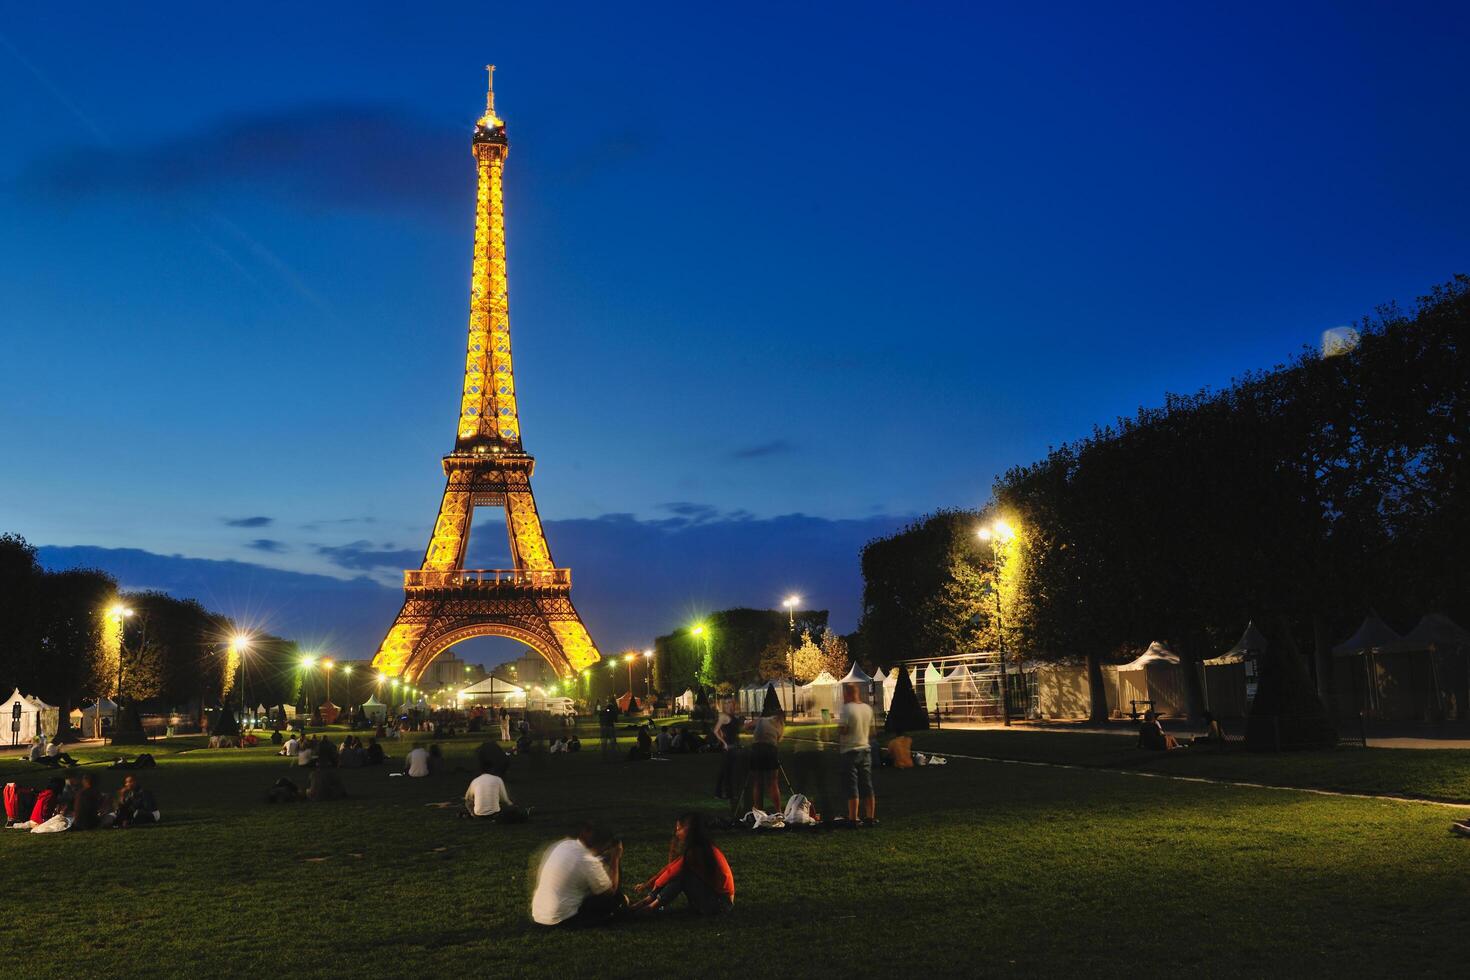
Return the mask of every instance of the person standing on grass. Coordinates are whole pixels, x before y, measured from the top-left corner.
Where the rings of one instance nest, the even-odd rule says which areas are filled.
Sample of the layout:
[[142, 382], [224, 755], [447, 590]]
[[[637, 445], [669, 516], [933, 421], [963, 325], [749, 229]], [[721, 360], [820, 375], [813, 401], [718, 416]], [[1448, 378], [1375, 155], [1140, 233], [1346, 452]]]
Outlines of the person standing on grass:
[[740, 788], [735, 779], [737, 756], [740, 751], [740, 735], [744, 720], [739, 714], [734, 698], [727, 698], [722, 701], [714, 733], [722, 751], [721, 762], [714, 796], [719, 799], [734, 801], [740, 796]]
[[577, 927], [607, 924], [626, 907], [626, 900], [619, 889], [623, 845], [611, 833], [588, 824], [583, 827], [576, 838], [567, 838], [550, 847], [540, 862], [531, 907], [533, 921], [540, 925]]
[[503, 704], [499, 709], [500, 737], [503, 742], [511, 742], [510, 725], [510, 713]]
[[860, 700], [858, 684], [844, 684], [843, 689], [843, 704], [839, 714], [839, 751], [842, 762], [842, 775], [847, 797], [847, 815], [850, 826], [859, 826], [859, 806], [862, 802], [862, 826], [876, 826], [878, 822], [875, 814], [876, 802], [872, 779], [872, 754], [870, 742], [874, 726], [872, 707]]
[[[781, 814], [782, 805], [778, 779], [780, 765], [778, 747], [784, 733], [784, 712], [778, 708], [772, 716], [756, 718], [753, 728], [753, 744], [751, 748], [749, 782], [753, 807], [772, 813]], [[766, 806], [769, 798], [771, 807]]]

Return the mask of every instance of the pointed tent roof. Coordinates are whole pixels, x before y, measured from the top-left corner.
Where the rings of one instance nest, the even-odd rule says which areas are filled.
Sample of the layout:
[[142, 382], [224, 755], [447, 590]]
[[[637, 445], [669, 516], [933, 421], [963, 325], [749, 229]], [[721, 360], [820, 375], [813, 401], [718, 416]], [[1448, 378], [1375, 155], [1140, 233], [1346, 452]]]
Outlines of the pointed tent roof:
[[1444, 615], [1438, 613], [1425, 615], [1413, 629], [1398, 642], [1385, 645], [1385, 649], [1390, 652], [1447, 651], [1470, 648], [1470, 633]]
[[803, 690], [815, 686], [826, 686], [836, 684], [837, 682], [828, 671], [823, 670], [807, 684], [803, 686]]
[[[888, 678], [893, 676], [891, 673], [886, 675], [882, 668], [878, 668], [875, 672], [872, 679], [875, 683], [887, 685], [889, 683]], [[896, 683], [896, 678], [893, 682]]]
[[968, 669], [965, 665], [961, 664], [956, 666], [945, 678], [946, 680], [959, 681], [969, 679], [970, 673]]
[[461, 695], [477, 695], [524, 693], [523, 687], [492, 675], [460, 691]]
[[875, 679], [869, 675], [853, 660], [849, 671], [839, 683], [870, 683]]
[[1239, 641], [1229, 650], [1217, 657], [1203, 661], [1205, 666], [1217, 666], [1242, 663], [1246, 657], [1264, 653], [1268, 645], [1265, 637], [1250, 621]]
[[380, 706], [387, 707], [384, 704], [376, 699], [375, 695], [371, 695], [366, 701], [362, 703], [361, 707], [367, 708], [368, 707]]
[[1157, 665], [1178, 665], [1180, 661], [1179, 657], [1159, 641], [1154, 641], [1149, 646], [1147, 650], [1132, 662], [1119, 666], [1117, 670], [1135, 670]]
[[1400, 636], [1396, 633], [1375, 613], [1370, 612], [1358, 629], [1351, 637], [1333, 648], [1334, 655], [1341, 657], [1353, 656], [1375, 651], [1400, 641]]

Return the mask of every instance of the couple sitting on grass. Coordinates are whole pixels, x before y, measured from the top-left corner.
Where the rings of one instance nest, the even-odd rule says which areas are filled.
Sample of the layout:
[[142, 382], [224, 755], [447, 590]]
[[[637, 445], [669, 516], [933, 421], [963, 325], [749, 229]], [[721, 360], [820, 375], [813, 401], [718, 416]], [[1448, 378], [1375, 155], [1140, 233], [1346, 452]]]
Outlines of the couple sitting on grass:
[[[161, 817], [151, 792], [143, 788], [135, 776], [128, 775], [116, 798], [112, 799], [98, 790], [96, 777], [92, 772], [61, 779], [54, 779], [32, 797], [23, 789], [12, 783], [6, 786], [4, 795], [8, 825], [11, 829], [28, 830], [33, 833], [47, 833], [63, 831], [82, 831], [106, 827], [119, 829], [159, 822]], [[29, 819], [20, 820], [20, 810], [29, 802]]]
[[677, 819], [669, 849], [669, 861], [655, 876], [634, 886], [641, 898], [631, 906], [621, 890], [621, 863], [624, 845], [611, 833], [588, 824], [576, 837], [562, 840], [549, 849], [540, 862], [531, 909], [533, 920], [539, 925], [571, 927], [604, 925], [627, 914], [665, 913], [681, 893], [687, 897], [689, 909], [698, 914], [720, 914], [732, 910], [735, 892], [733, 875], [723, 853], [707, 838], [701, 814], [690, 812]]

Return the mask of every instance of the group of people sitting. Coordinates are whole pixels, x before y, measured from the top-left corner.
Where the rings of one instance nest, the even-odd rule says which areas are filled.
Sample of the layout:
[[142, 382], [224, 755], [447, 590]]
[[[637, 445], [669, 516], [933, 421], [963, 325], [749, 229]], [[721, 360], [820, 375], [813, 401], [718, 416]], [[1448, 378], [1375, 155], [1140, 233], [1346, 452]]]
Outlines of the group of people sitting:
[[581, 742], [578, 736], [574, 732], [564, 737], [559, 736], [552, 741], [548, 750], [551, 754], [573, 753], [581, 751]]
[[53, 740], [48, 742], [46, 738], [38, 736], [33, 741], [27, 757], [30, 762], [54, 769], [64, 766], [73, 767], [79, 765], [78, 761], [62, 750], [61, 743]]
[[3, 790], [7, 827], [41, 833], [141, 826], [159, 822], [161, 815], [152, 793], [141, 785], [139, 778], [131, 774], [125, 777], [120, 791], [113, 797], [100, 791], [96, 774], [89, 772], [54, 778], [38, 789], [8, 783]]
[[1205, 711], [1203, 717], [1208, 729], [1204, 735], [1195, 737], [1191, 742], [1185, 743], [1164, 730], [1157, 712], [1151, 709], [1146, 711], [1140, 724], [1138, 745], [1141, 749], [1156, 751], [1168, 751], [1184, 747], [1185, 744], [1224, 747], [1228, 742], [1219, 722], [1211, 712]]
[[622, 889], [621, 865], [624, 851], [623, 843], [608, 830], [586, 824], [576, 837], [564, 839], [549, 847], [539, 862], [531, 905], [532, 920], [541, 926], [569, 928], [603, 925], [626, 916], [661, 914], [671, 909], [679, 896], [685, 895], [689, 909], [697, 914], [718, 915], [733, 910], [735, 894], [734, 876], [723, 853], [710, 840], [701, 815], [692, 811], [677, 818], [666, 864], [653, 876], [634, 885], [636, 901], [630, 901]]
[[299, 767], [357, 768], [384, 764], [387, 758], [376, 738], [369, 738], [366, 744], [356, 735], [347, 735], [338, 746], [325, 736], [301, 737], [293, 733], [282, 745], [277, 755], [295, 758]]

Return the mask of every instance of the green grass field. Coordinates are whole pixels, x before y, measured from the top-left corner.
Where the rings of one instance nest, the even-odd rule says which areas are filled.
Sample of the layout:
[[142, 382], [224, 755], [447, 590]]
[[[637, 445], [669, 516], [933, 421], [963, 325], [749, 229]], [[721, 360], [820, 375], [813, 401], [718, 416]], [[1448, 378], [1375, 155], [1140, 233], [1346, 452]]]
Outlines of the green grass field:
[[[528, 922], [528, 871], [539, 848], [593, 818], [623, 833], [629, 884], [660, 865], [675, 813], [688, 807], [719, 813], [711, 794], [717, 756], [695, 756], [650, 763], [602, 763], [593, 738], [581, 755], [516, 760], [509, 782], [515, 800], [537, 807], [533, 823], [505, 827], [465, 821], [424, 804], [462, 797], [475, 739], [447, 742], [450, 774], [426, 779], [389, 778], [383, 770], [344, 770], [351, 801], [269, 806], [261, 798], [276, 777], [304, 775], [270, 750], [186, 750], [186, 739], [155, 748], [160, 767], [141, 774], [158, 793], [166, 822], [150, 829], [57, 835], [0, 834], [6, 914], [0, 916], [0, 946], [14, 963], [41, 964], [61, 975], [238, 975], [268, 971], [300, 976], [430, 973], [506, 976], [762, 975], [777, 972], [959, 976], [1063, 972], [1090, 976], [1185, 971], [1190, 975], [1454, 974], [1470, 955], [1470, 842], [1447, 833], [1454, 808], [1139, 777], [1118, 767], [1350, 789], [1470, 798], [1465, 753], [1362, 750], [1311, 757], [1127, 757], [1129, 749], [1081, 735], [941, 731], [915, 737], [917, 749], [1087, 764], [1099, 768], [1065, 769], [955, 759], [945, 767], [878, 773], [882, 828], [852, 832], [725, 833], [719, 837], [738, 881], [735, 913], [714, 921], [682, 916], [572, 935], [542, 930]], [[818, 799], [829, 791], [833, 755], [818, 743], [822, 730], [802, 727], [787, 746], [786, 770]], [[24, 762], [4, 761], [0, 777], [40, 781], [45, 775]], [[116, 787], [120, 774], [102, 769], [105, 790]]]

